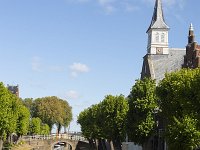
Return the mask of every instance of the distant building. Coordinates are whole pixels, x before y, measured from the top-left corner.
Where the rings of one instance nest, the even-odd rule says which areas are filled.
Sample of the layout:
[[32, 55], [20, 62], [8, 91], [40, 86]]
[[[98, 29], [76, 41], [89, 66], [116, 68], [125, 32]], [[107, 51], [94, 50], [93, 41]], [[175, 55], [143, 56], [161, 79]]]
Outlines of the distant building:
[[8, 90], [12, 93], [18, 97], [19, 97], [19, 86], [18, 85], [16, 86], [7, 85]]

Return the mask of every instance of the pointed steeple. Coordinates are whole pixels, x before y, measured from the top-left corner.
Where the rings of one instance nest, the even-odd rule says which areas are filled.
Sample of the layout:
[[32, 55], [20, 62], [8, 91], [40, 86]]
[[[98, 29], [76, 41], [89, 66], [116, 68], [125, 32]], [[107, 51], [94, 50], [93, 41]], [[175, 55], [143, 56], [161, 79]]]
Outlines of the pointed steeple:
[[188, 40], [188, 44], [191, 43], [193, 43], [195, 41], [194, 28], [191, 22], [189, 29]]
[[193, 24], [191, 22], [189, 29], [191, 31], [195, 30], [194, 29]]
[[147, 32], [151, 29], [169, 29], [169, 28], [165, 22], [163, 14], [162, 4], [161, 0], [156, 0], [154, 8], [153, 16], [151, 22], [151, 23], [147, 31]]

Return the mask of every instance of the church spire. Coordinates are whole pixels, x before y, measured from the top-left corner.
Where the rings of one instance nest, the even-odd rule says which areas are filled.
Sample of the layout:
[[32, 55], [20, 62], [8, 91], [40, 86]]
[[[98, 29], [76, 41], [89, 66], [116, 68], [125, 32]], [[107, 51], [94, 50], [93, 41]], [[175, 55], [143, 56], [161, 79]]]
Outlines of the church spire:
[[194, 28], [191, 22], [189, 29], [188, 42], [188, 44], [193, 43], [195, 39], [194, 30]]
[[162, 7], [162, 3], [161, 0], [155, 0], [155, 5], [152, 20], [150, 25], [147, 31], [148, 36], [147, 53], [150, 54], [159, 54], [157, 55], [165, 54], [169, 54], [169, 50], [168, 35], [169, 28], [165, 22], [164, 19]]
[[161, 0], [156, 0], [154, 10], [153, 15], [150, 26], [149, 27], [147, 31], [148, 33], [150, 29], [169, 29], [169, 28], [165, 22], [163, 14], [162, 4]]

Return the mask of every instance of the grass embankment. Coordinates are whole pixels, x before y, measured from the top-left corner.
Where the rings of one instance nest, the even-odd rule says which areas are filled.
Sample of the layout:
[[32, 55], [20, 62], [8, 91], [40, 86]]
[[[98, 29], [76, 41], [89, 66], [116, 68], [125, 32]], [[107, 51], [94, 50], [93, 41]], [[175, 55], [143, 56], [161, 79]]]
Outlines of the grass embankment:
[[32, 150], [34, 147], [26, 143], [24, 143], [22, 144], [16, 145], [11, 148], [11, 150]]

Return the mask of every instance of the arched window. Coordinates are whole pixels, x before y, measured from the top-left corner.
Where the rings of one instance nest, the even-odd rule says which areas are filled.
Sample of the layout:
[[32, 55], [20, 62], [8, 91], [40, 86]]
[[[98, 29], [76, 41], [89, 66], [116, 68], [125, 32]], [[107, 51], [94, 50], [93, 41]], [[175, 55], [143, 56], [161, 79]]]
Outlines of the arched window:
[[163, 32], [161, 35], [161, 42], [165, 42], [165, 34]]
[[159, 42], [159, 33], [157, 32], [155, 37], [155, 41], [158, 42]]

